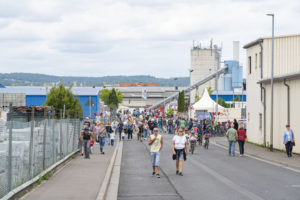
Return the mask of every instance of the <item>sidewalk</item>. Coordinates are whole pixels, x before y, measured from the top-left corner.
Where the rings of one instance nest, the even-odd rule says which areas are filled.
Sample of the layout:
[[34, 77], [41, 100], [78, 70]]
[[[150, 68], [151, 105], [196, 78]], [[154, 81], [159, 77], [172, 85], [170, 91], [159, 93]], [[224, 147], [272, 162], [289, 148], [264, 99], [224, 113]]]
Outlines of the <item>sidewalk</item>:
[[91, 159], [84, 159], [84, 156], [79, 155], [74, 159], [47, 181], [43, 181], [41, 185], [36, 187], [35, 189], [23, 197], [22, 199], [27, 200], [41, 200], [39, 199], [48, 200], [59, 199], [90, 200], [94, 200], [96, 199], [111, 159], [116, 146], [112, 147], [105, 144], [105, 155], [100, 154], [99, 146], [98, 142], [94, 144], [93, 154], [90, 155]]
[[[284, 166], [292, 168], [298, 170], [300, 170], [300, 156], [298, 155], [293, 154], [293, 157], [289, 158], [287, 157], [286, 153], [276, 150], [275, 149], [272, 153], [269, 149], [254, 145], [255, 144], [245, 143], [245, 155], [249, 155], [255, 157], [265, 160], [277, 163]], [[216, 137], [215, 140], [216, 144], [218, 144], [228, 148], [228, 142], [226, 137]], [[239, 152], [239, 147], [237, 142], [236, 145], [236, 151]], [[214, 141], [213, 137], [211, 141]]]

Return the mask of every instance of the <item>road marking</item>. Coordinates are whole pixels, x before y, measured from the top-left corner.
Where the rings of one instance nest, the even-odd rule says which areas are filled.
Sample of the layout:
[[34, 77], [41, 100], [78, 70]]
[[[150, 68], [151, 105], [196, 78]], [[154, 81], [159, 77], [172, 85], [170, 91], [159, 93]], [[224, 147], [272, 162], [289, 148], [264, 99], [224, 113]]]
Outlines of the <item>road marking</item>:
[[[300, 170], [295, 169], [282, 164], [271, 161], [266, 160], [261, 158], [258, 158], [258, 157], [247, 154], [245, 154], [247, 157], [263, 162], [270, 164], [274, 166], [280, 167], [286, 169], [293, 171], [297, 173], [300, 173]], [[224, 146], [216, 143], [210, 143], [212, 144], [219, 147], [223, 149], [226, 149], [227, 151], [227, 147]], [[236, 151], [234, 152], [238, 153], [240, 152]]]
[[291, 187], [300, 188], [300, 185], [291, 185]]
[[190, 159], [189, 162], [191, 162], [195, 165], [196, 165], [201, 168], [216, 179], [223, 183], [227, 186], [240, 193], [246, 197], [250, 199], [257, 200], [262, 200], [264, 199], [260, 197], [253, 193], [249, 191], [237, 184], [225, 177], [220, 174], [216, 171], [215, 171], [204, 165], [192, 159]]

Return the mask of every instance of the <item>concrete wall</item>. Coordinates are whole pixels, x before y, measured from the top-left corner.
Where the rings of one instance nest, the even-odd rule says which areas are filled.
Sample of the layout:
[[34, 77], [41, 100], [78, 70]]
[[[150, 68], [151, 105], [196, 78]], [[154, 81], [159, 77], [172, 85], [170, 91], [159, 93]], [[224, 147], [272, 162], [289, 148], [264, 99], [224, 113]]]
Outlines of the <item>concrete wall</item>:
[[[209, 74], [215, 72], [217, 68], [218, 64], [218, 61], [216, 55], [216, 50], [204, 49], [203, 49], [196, 48], [191, 50], [191, 68], [194, 72], [191, 72], [190, 80], [190, 84], [194, 84], [195, 83]], [[198, 90], [194, 89], [191, 93], [191, 103], [194, 103], [195, 97], [196, 94], [201, 97], [203, 93], [204, 88], [211, 87], [214, 91], [215, 87], [215, 79], [212, 79], [212, 80], [198, 87]]]
[[[260, 85], [256, 83], [260, 80], [261, 69], [259, 63], [260, 48], [258, 44], [254, 46], [247, 49], [247, 61], [248, 59], [247, 68], [247, 124], [247, 134], [249, 141], [257, 143], [262, 144], [264, 143], [263, 120], [263, 104], [261, 100], [261, 92]], [[249, 57], [251, 57], [251, 74], [249, 68]], [[260, 128], [260, 122], [262, 125]], [[256, 56], [258, 57], [256, 61]]]

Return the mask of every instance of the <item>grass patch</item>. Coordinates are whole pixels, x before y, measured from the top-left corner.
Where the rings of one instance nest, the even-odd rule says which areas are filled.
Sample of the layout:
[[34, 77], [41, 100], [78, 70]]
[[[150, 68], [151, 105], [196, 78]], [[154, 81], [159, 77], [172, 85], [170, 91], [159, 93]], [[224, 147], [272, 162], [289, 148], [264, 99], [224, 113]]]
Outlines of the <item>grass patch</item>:
[[268, 149], [270, 149], [270, 147], [268, 146], [263, 145], [265, 144], [259, 144], [249, 141], [247, 141], [247, 143], [257, 146]]

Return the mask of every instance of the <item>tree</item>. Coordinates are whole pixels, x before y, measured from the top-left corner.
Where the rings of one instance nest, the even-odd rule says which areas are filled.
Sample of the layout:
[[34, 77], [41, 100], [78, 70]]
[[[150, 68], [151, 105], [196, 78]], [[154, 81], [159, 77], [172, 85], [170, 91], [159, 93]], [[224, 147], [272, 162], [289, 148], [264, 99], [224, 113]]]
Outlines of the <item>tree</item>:
[[178, 100], [178, 112], [185, 112], [185, 101], [184, 96], [184, 92], [183, 89], [180, 93], [179, 91]]
[[210, 96], [211, 94], [212, 96], [213, 90], [211, 87], [208, 87], [207, 90]]
[[118, 107], [119, 104], [122, 103], [123, 99], [123, 95], [122, 92], [114, 88], [112, 90], [106, 89], [102, 89], [100, 92], [100, 97], [101, 101], [103, 101], [105, 105], [109, 106], [111, 110], [112, 110]]
[[60, 118], [60, 113], [64, 108], [65, 106], [66, 113], [67, 115], [67, 111], [69, 115], [74, 118], [78, 117], [82, 117], [82, 106], [79, 102], [79, 99], [75, 97], [71, 90], [72, 88], [72, 84], [68, 87], [70, 88], [65, 88], [65, 84], [61, 83], [57, 86], [56, 84], [55, 86], [51, 88], [50, 92], [47, 96], [47, 98], [45, 104], [46, 106], [50, 106], [54, 108], [56, 113], [56, 117]]
[[109, 106], [111, 110], [113, 110], [118, 107], [118, 98], [115, 90], [114, 87], [109, 95], [108, 102], [109, 100], [108, 106]]
[[201, 98], [197, 95], [195, 95], [195, 102], [198, 102], [200, 99]]
[[222, 98], [218, 98], [218, 104], [226, 108], [229, 108], [231, 106], [227, 103], [226, 102], [223, 98]]

